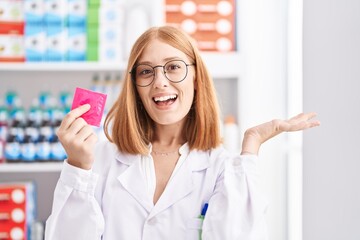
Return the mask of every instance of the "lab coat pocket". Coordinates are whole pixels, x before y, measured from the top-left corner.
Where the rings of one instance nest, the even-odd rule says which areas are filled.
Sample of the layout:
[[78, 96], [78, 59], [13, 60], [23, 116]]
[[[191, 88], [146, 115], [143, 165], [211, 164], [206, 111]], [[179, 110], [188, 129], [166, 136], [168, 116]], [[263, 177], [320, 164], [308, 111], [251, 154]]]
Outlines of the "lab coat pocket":
[[201, 234], [203, 222], [203, 219], [197, 218], [192, 218], [187, 221], [186, 238], [188, 240], [197, 240], [201, 239]]

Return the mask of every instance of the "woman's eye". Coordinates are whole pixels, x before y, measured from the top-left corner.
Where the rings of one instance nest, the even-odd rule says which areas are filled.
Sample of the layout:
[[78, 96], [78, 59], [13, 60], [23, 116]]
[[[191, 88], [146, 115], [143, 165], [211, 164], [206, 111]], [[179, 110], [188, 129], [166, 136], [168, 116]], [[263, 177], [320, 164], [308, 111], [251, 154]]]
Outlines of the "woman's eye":
[[170, 70], [176, 70], [180, 68], [180, 66], [175, 64], [170, 64], [172, 65], [169, 65], [167, 69]]
[[152, 74], [152, 71], [148, 69], [146, 69], [141, 71], [140, 71], [139, 75], [147, 75]]

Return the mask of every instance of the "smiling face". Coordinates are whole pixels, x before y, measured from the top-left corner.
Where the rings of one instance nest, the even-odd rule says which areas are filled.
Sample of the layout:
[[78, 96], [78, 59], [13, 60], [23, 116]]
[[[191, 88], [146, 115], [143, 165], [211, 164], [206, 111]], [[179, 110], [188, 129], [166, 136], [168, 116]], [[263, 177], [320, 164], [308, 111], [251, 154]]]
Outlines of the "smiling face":
[[[169, 81], [164, 74], [162, 67], [157, 67], [154, 69], [155, 73], [154, 80], [150, 85], [143, 87], [138, 86], [136, 87], [142, 102], [147, 112], [154, 122], [161, 125], [181, 124], [185, 121], [185, 117], [188, 113], [192, 105], [194, 97], [194, 84], [195, 72], [193, 66], [187, 66], [188, 70], [186, 78], [183, 81], [176, 83]], [[161, 65], [162, 66], [172, 60], [181, 60], [188, 64], [193, 64], [184, 53], [168, 44], [154, 38], [144, 50], [138, 61], [138, 64], [146, 64], [153, 67]], [[177, 66], [169, 66], [173, 68]]]

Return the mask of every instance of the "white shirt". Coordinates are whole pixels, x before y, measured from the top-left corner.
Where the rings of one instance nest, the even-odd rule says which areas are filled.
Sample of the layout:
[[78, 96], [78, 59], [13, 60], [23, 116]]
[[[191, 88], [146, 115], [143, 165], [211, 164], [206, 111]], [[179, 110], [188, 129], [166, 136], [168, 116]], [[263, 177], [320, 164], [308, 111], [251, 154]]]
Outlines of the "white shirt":
[[[153, 199], [154, 193], [155, 195], [156, 183], [156, 179], [154, 162], [152, 157], [151, 154], [147, 155], [142, 155], [140, 160], [140, 164], [141, 170], [144, 176], [148, 191], [149, 197]], [[189, 153], [189, 148], [187, 143], [184, 144], [184, 145], [179, 148], [178, 152], [179, 152], [180, 156], [171, 175], [170, 179], [175, 175], [177, 171], [185, 160], [187, 156]], [[152, 146], [150, 143], [149, 148], [150, 148], [150, 152], [152, 151]]]
[[[267, 240], [267, 229], [265, 219], [265, 212], [267, 203], [258, 186], [257, 165], [258, 158], [254, 155], [232, 156], [222, 147], [206, 151], [189, 150], [185, 144], [183, 152], [173, 174], [159, 200], [153, 205], [153, 183], [156, 171], [150, 166], [147, 171], [144, 165], [144, 156], [124, 154], [118, 151], [115, 145], [105, 142], [97, 145], [95, 152], [95, 161], [92, 170], [87, 171], [71, 166], [65, 161], [61, 175], [55, 190], [52, 212], [46, 223], [45, 240], [153, 240], [196, 240], [200, 239], [207, 240]], [[209, 204], [204, 220], [198, 218], [205, 203]]]

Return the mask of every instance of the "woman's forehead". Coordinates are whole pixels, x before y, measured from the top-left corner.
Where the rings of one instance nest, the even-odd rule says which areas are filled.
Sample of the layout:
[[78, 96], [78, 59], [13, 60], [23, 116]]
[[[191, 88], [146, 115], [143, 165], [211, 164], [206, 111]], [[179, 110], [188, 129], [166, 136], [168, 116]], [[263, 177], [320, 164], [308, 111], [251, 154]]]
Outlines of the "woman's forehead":
[[188, 60], [188, 59], [185, 53], [165, 42], [157, 39], [152, 39], [149, 43], [144, 49], [137, 62], [140, 63], [160, 63], [165, 62], [176, 59]]

